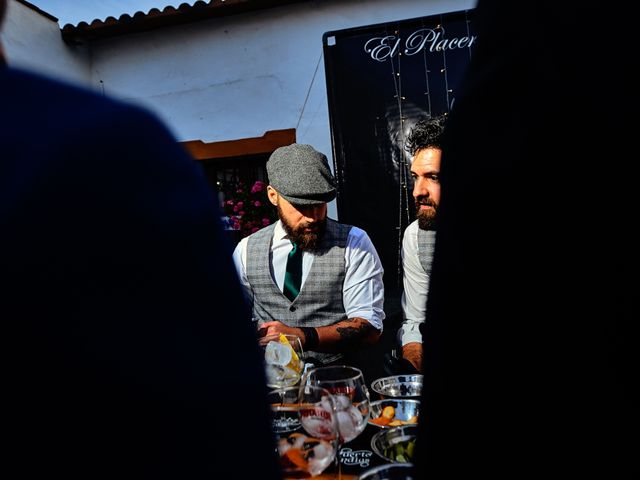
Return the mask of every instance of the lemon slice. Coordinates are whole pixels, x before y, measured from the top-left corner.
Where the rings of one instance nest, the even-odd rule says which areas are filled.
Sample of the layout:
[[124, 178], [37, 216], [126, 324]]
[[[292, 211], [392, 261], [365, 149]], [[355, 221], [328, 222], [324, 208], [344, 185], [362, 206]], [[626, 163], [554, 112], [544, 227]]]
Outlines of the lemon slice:
[[301, 363], [299, 357], [294, 349], [284, 334], [280, 333], [279, 336], [279, 342], [289, 348], [291, 353], [291, 360], [288, 364], [287, 367], [293, 370], [298, 373], [301, 371]]

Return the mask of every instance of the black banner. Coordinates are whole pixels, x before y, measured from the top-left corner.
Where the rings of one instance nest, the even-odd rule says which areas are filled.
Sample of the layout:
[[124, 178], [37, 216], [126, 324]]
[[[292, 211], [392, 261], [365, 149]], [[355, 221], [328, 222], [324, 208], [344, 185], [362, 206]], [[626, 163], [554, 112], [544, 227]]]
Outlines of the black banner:
[[453, 104], [457, 87], [468, 64], [476, 41], [472, 19], [473, 9], [431, 16], [324, 33], [323, 43], [331, 127], [334, 167], [339, 187], [337, 205], [340, 221], [362, 227], [371, 237], [385, 267], [385, 286], [388, 290], [400, 288], [400, 248], [402, 235], [407, 225], [415, 218], [409, 169], [411, 159], [404, 149], [405, 136], [420, 117], [448, 112]]

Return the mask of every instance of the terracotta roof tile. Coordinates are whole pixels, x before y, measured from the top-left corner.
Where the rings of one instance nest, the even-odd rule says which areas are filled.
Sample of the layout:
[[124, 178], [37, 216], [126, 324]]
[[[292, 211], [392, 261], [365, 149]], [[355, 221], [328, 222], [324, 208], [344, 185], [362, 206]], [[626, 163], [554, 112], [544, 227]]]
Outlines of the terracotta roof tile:
[[191, 3], [182, 3], [177, 7], [167, 6], [162, 9], [152, 7], [148, 12], [138, 11], [132, 15], [122, 14], [117, 18], [110, 16], [103, 20], [96, 18], [89, 23], [84, 21], [80, 22], [76, 25], [66, 24], [62, 29], [62, 38], [69, 43], [83, 43], [97, 39], [151, 30], [153, 29], [241, 13], [311, 0], [198, 0]]

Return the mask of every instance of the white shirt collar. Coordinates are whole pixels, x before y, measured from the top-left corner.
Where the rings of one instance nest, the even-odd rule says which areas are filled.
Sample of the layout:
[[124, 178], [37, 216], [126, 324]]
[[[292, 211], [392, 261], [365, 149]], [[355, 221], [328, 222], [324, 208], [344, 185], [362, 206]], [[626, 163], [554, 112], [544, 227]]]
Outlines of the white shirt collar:
[[284, 228], [281, 220], [278, 220], [275, 225], [274, 230], [273, 237], [274, 241], [280, 241], [289, 238], [287, 233]]

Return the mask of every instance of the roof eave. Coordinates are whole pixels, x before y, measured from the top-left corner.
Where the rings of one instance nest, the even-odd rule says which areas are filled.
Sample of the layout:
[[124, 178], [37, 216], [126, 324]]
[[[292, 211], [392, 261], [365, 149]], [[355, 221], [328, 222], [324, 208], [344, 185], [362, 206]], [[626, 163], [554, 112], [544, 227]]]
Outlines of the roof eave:
[[205, 20], [218, 17], [222, 17], [311, 0], [211, 0], [207, 2], [200, 0], [191, 5], [184, 3], [178, 7], [168, 6], [161, 10], [154, 8], [146, 13], [139, 11], [133, 15], [123, 14], [119, 18], [109, 17], [104, 20], [95, 19], [89, 24], [83, 21], [76, 25], [68, 24], [62, 28], [62, 36], [65, 42], [72, 44], [81, 44], [100, 39], [147, 31], [165, 27]]

